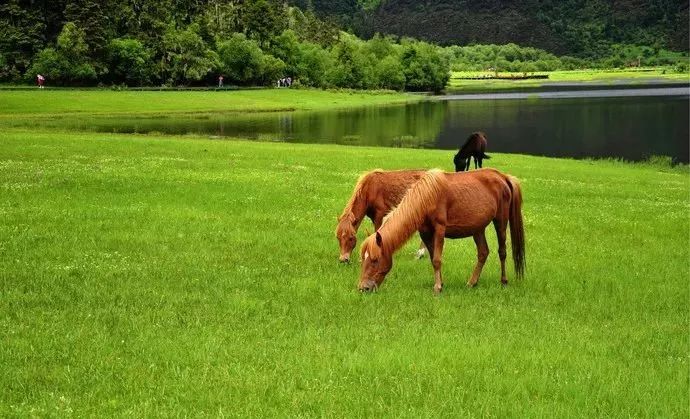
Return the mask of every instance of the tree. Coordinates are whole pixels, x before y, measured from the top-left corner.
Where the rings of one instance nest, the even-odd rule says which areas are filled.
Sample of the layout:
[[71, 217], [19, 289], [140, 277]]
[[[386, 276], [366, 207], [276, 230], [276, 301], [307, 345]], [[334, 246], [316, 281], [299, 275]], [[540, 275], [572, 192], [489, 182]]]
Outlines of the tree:
[[114, 82], [124, 82], [129, 85], [142, 85], [147, 83], [150, 79], [152, 75], [153, 69], [151, 65], [151, 52], [145, 47], [141, 41], [129, 38], [117, 38], [110, 41], [108, 46], [107, 61], [108, 67], [110, 71], [110, 80]]
[[425, 42], [411, 41], [407, 41], [404, 45], [402, 60], [403, 72], [405, 76], [407, 89], [419, 91], [429, 90], [437, 92], [444, 89], [450, 77], [448, 63], [442, 59], [436, 47]]
[[268, 47], [274, 37], [283, 32], [287, 27], [287, 13], [283, 3], [273, 0], [254, 0], [250, 1], [246, 1], [241, 9], [240, 20], [245, 29], [245, 33], [248, 38], [256, 40], [261, 47]]
[[297, 71], [295, 77], [299, 79], [300, 83], [304, 85], [318, 87], [326, 87], [328, 83], [327, 75], [330, 73], [333, 66], [333, 61], [331, 55], [324, 49], [320, 45], [308, 42], [305, 42], [300, 45], [300, 57], [297, 66]]
[[393, 55], [389, 55], [378, 62], [376, 67], [377, 87], [395, 90], [403, 90], [405, 86], [405, 76], [402, 65], [399, 59]]
[[228, 40], [218, 44], [218, 50], [220, 65], [220, 71], [231, 81], [235, 83], [245, 85], [255, 83], [265, 84], [279, 78], [282, 74], [285, 68], [285, 64], [279, 59], [268, 54], [264, 54], [255, 40], [247, 39], [245, 34], [235, 33]]
[[51, 48], [46, 48], [39, 52], [34, 59], [34, 62], [26, 77], [31, 79], [36, 74], [40, 73], [59, 84], [86, 84], [96, 78], [96, 72], [89, 59], [89, 49], [85, 41], [85, 34], [74, 22], [68, 22], [64, 26], [57, 40], [57, 49]]
[[161, 61], [161, 73], [165, 81], [170, 84], [187, 83], [200, 80], [210, 73], [218, 64], [218, 55], [208, 47], [198, 33], [199, 28], [197, 24], [193, 24], [182, 30], [172, 27], [168, 28], [163, 38], [163, 48], [164, 54]]
[[0, 55], [4, 56], [4, 62], [0, 64], [0, 79], [16, 80], [30, 67], [33, 56], [43, 47], [45, 40], [44, 36], [46, 25], [40, 20], [40, 13], [36, 8], [23, 7], [18, 0], [11, 0], [0, 5]]

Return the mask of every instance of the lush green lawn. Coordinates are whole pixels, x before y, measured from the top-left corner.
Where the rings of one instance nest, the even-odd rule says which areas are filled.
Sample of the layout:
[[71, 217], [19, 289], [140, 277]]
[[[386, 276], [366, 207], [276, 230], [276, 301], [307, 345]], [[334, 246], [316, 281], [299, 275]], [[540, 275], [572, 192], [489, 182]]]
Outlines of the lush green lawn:
[[[586, 70], [539, 72], [534, 74], [549, 75], [549, 79], [505, 80], [463, 80], [462, 77], [474, 77], [493, 76], [494, 72], [479, 72], [475, 71], [461, 72], [453, 72], [447, 88], [454, 90], [499, 90], [504, 89], [537, 87], [556, 82], [575, 82], [585, 84], [643, 84], [652, 81], [681, 82], [690, 82], [690, 73], [677, 73], [671, 68], [643, 68], [641, 69], [615, 70]], [[501, 76], [509, 76], [513, 74], [518, 77], [524, 73], [510, 73], [500, 72]]]
[[341, 91], [331, 91], [304, 89], [267, 89], [228, 91], [143, 91], [77, 90], [44, 90], [34, 89], [32, 90], [0, 90], [0, 116], [11, 117], [73, 113], [84, 114], [104, 114], [111, 115], [134, 114], [146, 115], [164, 113], [237, 112], [286, 111], [295, 110], [312, 110], [398, 103], [420, 100], [423, 96], [391, 92]]
[[688, 417], [689, 323], [689, 177], [687, 170], [609, 162], [574, 161], [492, 153], [491, 165], [518, 176], [523, 182], [528, 271], [525, 279], [501, 288], [493, 228], [488, 233], [492, 252], [477, 289], [464, 288], [476, 258], [472, 240], [456, 240], [446, 244], [443, 267], [446, 285], [443, 296], [433, 297], [430, 261], [413, 261], [416, 238], [396, 256], [394, 268], [378, 294], [362, 295], [355, 290], [360, 267], [338, 265], [334, 223], [359, 173], [372, 168], [451, 167], [452, 152], [281, 144], [166, 137], [61, 133], [13, 130], [0, 138], [0, 416], [213, 416], [452, 417], [458, 416], [581, 417]]

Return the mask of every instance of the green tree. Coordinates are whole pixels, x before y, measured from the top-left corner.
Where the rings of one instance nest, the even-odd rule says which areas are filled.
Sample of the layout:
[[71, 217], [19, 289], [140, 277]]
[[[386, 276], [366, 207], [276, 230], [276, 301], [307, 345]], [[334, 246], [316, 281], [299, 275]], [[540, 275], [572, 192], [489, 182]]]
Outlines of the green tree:
[[151, 53], [139, 40], [127, 38], [117, 38], [110, 41], [108, 48], [107, 61], [108, 67], [110, 71], [110, 80], [114, 82], [124, 82], [129, 85], [142, 85], [147, 83], [151, 78], [153, 70], [151, 64]]
[[404, 48], [402, 56], [402, 66], [406, 81], [406, 90], [423, 91], [428, 90], [438, 92], [445, 88], [450, 77], [449, 68], [448, 63], [443, 60], [436, 47], [425, 42], [409, 41], [404, 44]]
[[46, 28], [45, 24], [40, 18], [40, 11], [36, 8], [27, 7], [17, 0], [11, 0], [0, 3], [0, 54], [4, 56], [4, 62], [0, 64], [0, 79], [11, 80], [16, 80], [30, 67], [33, 56], [43, 47], [45, 40], [44, 36]]
[[286, 74], [294, 77], [298, 74], [299, 68], [299, 62], [301, 54], [300, 43], [294, 31], [290, 30], [286, 30], [274, 39], [271, 46], [270, 51], [273, 56], [283, 61], [285, 65], [285, 70]]
[[405, 86], [405, 76], [401, 61], [396, 56], [390, 55], [384, 58], [377, 63], [376, 67], [377, 87], [394, 90], [403, 90]]
[[68, 22], [64, 26], [57, 40], [57, 49], [51, 48], [44, 49], [37, 54], [26, 78], [32, 79], [34, 75], [39, 73], [45, 75], [48, 79], [58, 84], [87, 84], [96, 78], [96, 72], [89, 60], [89, 48], [85, 41], [85, 32], [72, 22]]
[[250, 0], [243, 3], [240, 16], [240, 20], [245, 29], [245, 33], [248, 38], [256, 40], [261, 47], [268, 47], [273, 39], [275, 37], [286, 29], [288, 20], [287, 11], [283, 3], [275, 0]]
[[320, 87], [324, 87], [328, 86], [328, 76], [333, 66], [333, 60], [329, 52], [322, 48], [320, 45], [308, 42], [300, 43], [300, 57], [297, 66], [297, 71], [295, 77], [299, 80], [301, 84], [308, 86]]
[[371, 67], [371, 63], [367, 63], [360, 52], [357, 44], [354, 40], [346, 39], [341, 39], [333, 48], [331, 52], [335, 64], [331, 69], [329, 76], [330, 83], [337, 87], [354, 88], [363, 88], [367, 86], [369, 80], [368, 76], [368, 67]]
[[164, 54], [161, 60], [161, 73], [166, 83], [171, 84], [187, 83], [200, 80], [208, 75], [218, 64], [218, 55], [210, 49], [198, 33], [199, 28], [197, 24], [193, 24], [182, 30], [172, 27], [168, 28], [163, 38], [163, 46]]
[[245, 85], [255, 83], [265, 84], [271, 82], [281, 76], [285, 68], [285, 64], [281, 60], [263, 52], [255, 40], [247, 39], [245, 35], [240, 33], [235, 33], [228, 40], [218, 44], [218, 50], [220, 65], [220, 71], [231, 81], [238, 84]]

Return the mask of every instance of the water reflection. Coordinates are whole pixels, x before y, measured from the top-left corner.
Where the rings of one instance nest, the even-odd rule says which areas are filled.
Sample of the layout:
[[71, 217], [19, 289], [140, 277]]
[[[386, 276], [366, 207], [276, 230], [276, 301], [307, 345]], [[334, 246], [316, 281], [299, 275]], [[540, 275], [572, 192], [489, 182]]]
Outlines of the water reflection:
[[169, 116], [153, 118], [81, 117], [24, 121], [12, 121], [14, 125], [26, 124], [103, 132], [137, 133], [194, 134], [216, 137], [235, 137], [271, 141], [421, 148], [453, 149], [459, 147], [470, 132], [481, 130], [488, 134], [490, 152], [504, 152], [563, 157], [617, 157], [629, 160], [641, 160], [653, 155], [671, 156], [678, 162], [688, 163], [689, 114], [690, 110], [688, 96], [653, 97], [489, 100], [426, 102], [414, 104], [316, 112], [224, 114], [197, 116]]

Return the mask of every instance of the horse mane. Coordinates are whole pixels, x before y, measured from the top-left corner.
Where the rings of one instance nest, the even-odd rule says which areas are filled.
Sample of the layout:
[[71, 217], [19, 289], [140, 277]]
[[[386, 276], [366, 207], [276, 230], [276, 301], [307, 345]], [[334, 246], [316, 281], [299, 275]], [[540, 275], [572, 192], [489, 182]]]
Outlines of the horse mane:
[[370, 179], [374, 175], [384, 171], [381, 169], [375, 169], [371, 171], [364, 173], [359, 177], [354, 188], [351, 196], [338, 219], [338, 221], [351, 214], [354, 205], [357, 201], [365, 198], [366, 184]]
[[447, 185], [444, 172], [438, 169], [433, 169], [426, 172], [407, 192], [398, 206], [391, 210], [385, 218], [379, 230], [383, 240], [383, 251], [392, 254], [406, 242], [424, 221], [430, 209], [434, 208], [442, 196]]

